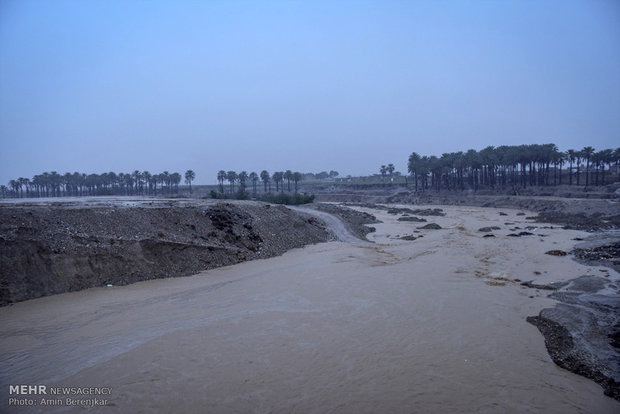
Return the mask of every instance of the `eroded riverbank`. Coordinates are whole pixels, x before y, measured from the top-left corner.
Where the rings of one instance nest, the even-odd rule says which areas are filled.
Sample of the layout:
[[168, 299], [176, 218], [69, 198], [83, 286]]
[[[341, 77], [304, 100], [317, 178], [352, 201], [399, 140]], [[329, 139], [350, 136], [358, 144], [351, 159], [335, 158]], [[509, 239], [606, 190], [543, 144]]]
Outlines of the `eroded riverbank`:
[[0, 306], [33, 298], [94, 287], [126, 285], [134, 282], [160, 278], [186, 276], [205, 270], [255, 259], [277, 256], [292, 248], [335, 239], [322, 221], [300, 211], [294, 212], [285, 207], [253, 202], [220, 202], [209, 200], [174, 200], [139, 198], [110, 198], [106, 199], [77, 199], [71, 200], [12, 203], [0, 206]]

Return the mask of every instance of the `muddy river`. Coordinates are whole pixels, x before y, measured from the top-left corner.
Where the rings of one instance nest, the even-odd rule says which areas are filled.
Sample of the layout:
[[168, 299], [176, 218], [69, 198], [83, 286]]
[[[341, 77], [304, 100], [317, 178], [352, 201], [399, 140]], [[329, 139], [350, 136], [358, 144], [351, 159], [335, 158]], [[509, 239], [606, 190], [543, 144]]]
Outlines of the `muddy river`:
[[[545, 292], [521, 286], [515, 279], [546, 283], [598, 272], [597, 268], [579, 265], [570, 258], [545, 255], [547, 249], [570, 249], [580, 231], [536, 228], [534, 237], [506, 237], [510, 227], [529, 225], [518, 211], [475, 208], [445, 207], [445, 217], [425, 217], [443, 228], [438, 230], [418, 230], [425, 223], [399, 222], [393, 214], [365, 209], [383, 221], [369, 237], [374, 243], [331, 242], [294, 250], [280, 257], [243, 263], [184, 278], [150, 281], [123, 287], [101, 288], [32, 300], [0, 309], [1, 389], [3, 404], [9, 399], [9, 384], [43, 384], [49, 387], [111, 387], [104, 412], [321, 413], [535, 412], [554, 413], [619, 413], [620, 403], [603, 395], [600, 385], [555, 366], [547, 353], [541, 333], [524, 319], [553, 304]], [[2, 412], [43, 412], [84, 411], [83, 407], [40, 406], [41, 396], [30, 396], [38, 405], [29, 407], [2, 406]], [[480, 226], [499, 226], [493, 238], [481, 237]], [[415, 240], [400, 240], [404, 235], [424, 236]]]

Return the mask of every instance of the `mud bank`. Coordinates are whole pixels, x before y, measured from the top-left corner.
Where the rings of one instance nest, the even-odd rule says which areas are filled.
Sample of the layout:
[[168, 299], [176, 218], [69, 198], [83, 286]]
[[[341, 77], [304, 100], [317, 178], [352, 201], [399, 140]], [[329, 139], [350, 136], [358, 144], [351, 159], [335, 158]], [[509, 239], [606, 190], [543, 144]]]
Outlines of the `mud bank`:
[[284, 207], [258, 203], [171, 202], [163, 206], [160, 202], [131, 204], [125, 203], [95, 205], [63, 203], [32, 205], [0, 206], [0, 305], [55, 294], [109, 285], [124, 285], [143, 280], [193, 275], [201, 271], [254, 259], [277, 256], [291, 249], [332, 239], [323, 222], [316, 218]]
[[567, 283], [566, 290], [554, 292], [549, 297], [558, 301], [554, 307], [543, 309], [538, 316], [527, 317], [527, 321], [536, 326], [545, 338], [545, 345], [553, 361], [561, 367], [595, 381], [603, 387], [605, 394], [620, 401], [620, 291], [614, 281], [601, 277], [584, 275]]
[[345, 225], [346, 230], [348, 231], [356, 237], [363, 240], [367, 240], [366, 236], [370, 233], [374, 232], [377, 229], [367, 224], [374, 224], [379, 222], [374, 215], [367, 213], [354, 210], [345, 206], [322, 203], [312, 205], [311, 207], [319, 211], [326, 212], [339, 218]]
[[608, 198], [571, 198], [537, 195], [477, 194], [473, 192], [445, 192], [435, 193], [430, 191], [426, 193], [417, 193], [413, 191], [401, 189], [393, 190], [327, 192], [318, 194], [315, 199], [320, 202], [330, 202], [351, 203], [355, 205], [363, 205], [372, 208], [379, 204], [379, 208], [386, 208], [382, 204], [427, 205], [444, 205], [520, 209], [538, 213], [536, 220], [542, 222], [560, 224], [567, 228], [588, 231], [593, 231], [620, 228], [620, 199], [610, 194]]

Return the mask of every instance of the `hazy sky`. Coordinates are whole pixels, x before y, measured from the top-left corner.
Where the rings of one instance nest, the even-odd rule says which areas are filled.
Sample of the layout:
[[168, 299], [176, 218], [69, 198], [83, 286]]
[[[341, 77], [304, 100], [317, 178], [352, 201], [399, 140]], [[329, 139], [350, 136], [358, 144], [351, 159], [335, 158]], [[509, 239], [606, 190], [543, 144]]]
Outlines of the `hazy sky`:
[[403, 173], [410, 152], [432, 155], [493, 145], [554, 142], [563, 150], [591, 145], [598, 149], [620, 146], [620, 0], [502, 1], [152, 1], [111, 0], [65, 1], [1, 0], [0, 7], [0, 184], [46, 171], [99, 173], [148, 170], [152, 173], [195, 170], [198, 183], [215, 183], [217, 170], [295, 170], [307, 172], [335, 169], [343, 175], [375, 174], [381, 164], [393, 163]]

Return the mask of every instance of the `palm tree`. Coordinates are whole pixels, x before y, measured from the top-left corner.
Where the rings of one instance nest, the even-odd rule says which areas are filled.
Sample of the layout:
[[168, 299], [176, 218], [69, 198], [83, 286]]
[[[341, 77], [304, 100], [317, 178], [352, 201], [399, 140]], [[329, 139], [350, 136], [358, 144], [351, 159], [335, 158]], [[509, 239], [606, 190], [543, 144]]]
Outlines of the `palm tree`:
[[389, 174], [390, 178], [391, 181], [392, 179], [392, 177], [395, 170], [395, 166], [391, 163], [387, 165], [387, 173]]
[[220, 189], [220, 193], [224, 194], [224, 181], [227, 177], [227, 175], [226, 171], [222, 170], [220, 170], [217, 174], [217, 179], [219, 183]]
[[152, 187], [153, 183], [152, 182], [152, 178], [153, 178], [149, 171], [144, 171], [142, 172], [142, 176], [143, 176], [148, 189], [146, 193], [151, 194], [152, 192]]
[[554, 185], [556, 185], [556, 171], [559, 167], [559, 185], [562, 185], [562, 167], [565, 161], [566, 161], [566, 157], [565, 153], [561, 152], [556, 149], [552, 155], [552, 161], [554, 165]]
[[19, 182], [16, 180], [10, 180], [8, 184], [9, 184], [9, 186], [12, 190], [16, 199], [19, 195]]
[[470, 187], [477, 191], [479, 183], [479, 171], [481, 167], [481, 161], [479, 153], [473, 149], [469, 149], [464, 155], [466, 165], [469, 169], [469, 175]]
[[270, 175], [267, 170], [263, 170], [260, 174], [260, 177], [264, 184], [264, 191], [266, 194], [268, 183], [270, 186]]
[[170, 179], [171, 185], [174, 185], [174, 190], [177, 195], [179, 191], [178, 186], [182, 179], [181, 173], [175, 172], [170, 175]]
[[240, 184], [240, 192], [245, 192], [246, 184], [246, 182], [248, 178], [249, 177], [247, 172], [245, 171], [243, 171], [239, 173], [238, 177]]
[[274, 172], [271, 178], [275, 182], [276, 186], [276, 194], [279, 190], [279, 184], [280, 176], [279, 178], [280, 173], [278, 172]]
[[602, 168], [602, 174], [601, 185], [605, 185], [605, 164], [607, 164], [610, 171], [611, 171], [611, 165], [613, 162], [613, 150], [609, 149], [605, 149], [598, 152]]
[[231, 170], [226, 173], [226, 178], [229, 182], [231, 187], [231, 194], [235, 193], [234, 192], [234, 184], [238, 177], [237, 173], [234, 171]]
[[283, 178], [287, 180], [288, 186], [288, 192], [290, 192], [290, 183], [293, 174], [291, 170], [286, 170], [283, 175]]
[[295, 193], [299, 192], [298, 191], [298, 182], [302, 180], [303, 177], [301, 173], [299, 172], [294, 172], [293, 175], [292, 179], [294, 180], [295, 189]]
[[582, 153], [581, 151], [577, 151], [575, 152], [576, 164], [576, 182], [579, 187], [580, 184], [580, 167], [582, 159]]
[[[132, 193], [135, 180], [134, 179], [132, 174], [128, 173], [126, 173], [125, 175], [124, 173], [124, 178], [126, 190], [127, 195], [130, 195]], [[165, 172], [167, 178], [169, 195], [171, 190], [170, 181], [170, 177], [169, 173]]]
[[[66, 196], [71, 195], [71, 189], [72, 185], [71, 180], [71, 174], [67, 172], [68, 173], [66, 173], [60, 177], [60, 183], [61, 193], [63, 192], [62, 189], [64, 185], [64, 195]], [[23, 182], [23, 178], [18, 179]]]
[[21, 196], [22, 198], [23, 196], [23, 188], [21, 187], [25, 186], [27, 191], [27, 197], [28, 195], [28, 189], [29, 179], [23, 177], [19, 177], [18, 180]]
[[56, 197], [60, 197], [60, 190], [61, 176], [56, 171], [52, 171], [50, 174], [50, 179], [52, 190], [52, 195]]
[[118, 194], [118, 187], [124, 187], [125, 179], [124, 174], [120, 173], [117, 177], [117, 174], [113, 172], [109, 172], [106, 174], [102, 174], [100, 178], [102, 179], [103, 185], [107, 187], [109, 184], [111, 191]]
[[191, 183], [195, 178], [195, 172], [191, 169], [186, 171], [184, 176], [185, 176], [186, 183], [189, 184], [190, 195], [191, 194], [193, 193]]
[[572, 176], [573, 164], [576, 160], [577, 156], [577, 152], [572, 149], [570, 149], [566, 151], [566, 155], [568, 159], [569, 163], [569, 185], [572, 185]]
[[275, 172], [272, 176], [273, 181], [275, 181], [276, 185], [276, 193], [279, 189], [282, 193], [284, 191], [283, 184], [284, 177], [284, 173], [282, 172]]
[[159, 182], [160, 188], [160, 193], [163, 194], [164, 192], [164, 179], [163, 175], [161, 173], [157, 174], [152, 174], [152, 179], [154, 187], [154, 193], [156, 196], [157, 192], [157, 185]]
[[251, 172], [249, 175], [250, 180], [252, 181], [253, 189], [253, 193], [255, 196], [256, 192], [256, 188], [258, 179], [259, 178], [257, 173], [255, 172]]
[[170, 174], [168, 171], [164, 171], [164, 172], [160, 174], [160, 178], [162, 185], [162, 193], [163, 191], [164, 187], [164, 183], [167, 189], [168, 194], [172, 193], [171, 192]]
[[590, 161], [591, 157], [595, 151], [593, 147], [589, 146], [585, 146], [581, 151], [581, 152], [583, 156], [586, 160], [586, 187], [588, 186], [589, 182], [589, 173]]
[[132, 174], [133, 184], [134, 182], [134, 189], [133, 187], [134, 194], [137, 194], [142, 184], [141, 185], [142, 179], [142, 175], [140, 171], [139, 170], [135, 170]]
[[[421, 159], [420, 155], [414, 152], [409, 156], [408, 163], [408, 171], [413, 177], [415, 181], [415, 191], [418, 192], [418, 172], [420, 160]], [[385, 170], [381, 172], [383, 176], [385, 173]], [[384, 166], [381, 167], [382, 171], [385, 166]]]
[[387, 172], [387, 167], [385, 165], [381, 165], [379, 170], [381, 175], [381, 181], [383, 182]]

